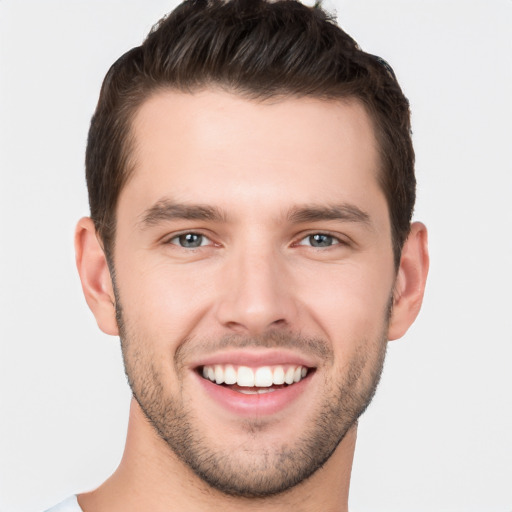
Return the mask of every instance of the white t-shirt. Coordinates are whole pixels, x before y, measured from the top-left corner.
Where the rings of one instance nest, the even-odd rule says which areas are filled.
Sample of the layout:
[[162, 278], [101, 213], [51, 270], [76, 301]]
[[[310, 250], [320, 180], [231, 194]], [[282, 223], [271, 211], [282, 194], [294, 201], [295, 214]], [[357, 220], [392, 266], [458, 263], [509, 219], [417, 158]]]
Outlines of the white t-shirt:
[[83, 512], [78, 503], [76, 496], [72, 496], [55, 506], [44, 512]]
[[46, 512], [83, 512], [78, 503], [76, 496], [70, 496], [68, 499], [63, 501], [54, 507], [44, 511]]
[[83, 512], [78, 503], [76, 496], [72, 496], [57, 505], [44, 512]]

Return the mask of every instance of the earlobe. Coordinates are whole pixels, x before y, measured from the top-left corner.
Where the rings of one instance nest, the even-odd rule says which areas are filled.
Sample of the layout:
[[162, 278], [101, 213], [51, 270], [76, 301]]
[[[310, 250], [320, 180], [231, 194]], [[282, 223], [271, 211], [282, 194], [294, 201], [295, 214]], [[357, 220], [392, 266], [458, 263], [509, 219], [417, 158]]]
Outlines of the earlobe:
[[402, 250], [400, 265], [397, 275], [393, 296], [393, 304], [388, 333], [388, 339], [392, 340], [402, 337], [416, 318], [420, 310], [423, 298], [429, 265], [427, 233], [426, 227], [422, 223], [416, 222], [411, 225], [411, 230]]
[[97, 236], [93, 221], [88, 217], [84, 217], [78, 222], [75, 233], [75, 244], [76, 262], [81, 281], [83, 291], [88, 305], [94, 315], [101, 330], [107, 334], [118, 335], [118, 329], [115, 312], [115, 299], [111, 277], [104, 251]]

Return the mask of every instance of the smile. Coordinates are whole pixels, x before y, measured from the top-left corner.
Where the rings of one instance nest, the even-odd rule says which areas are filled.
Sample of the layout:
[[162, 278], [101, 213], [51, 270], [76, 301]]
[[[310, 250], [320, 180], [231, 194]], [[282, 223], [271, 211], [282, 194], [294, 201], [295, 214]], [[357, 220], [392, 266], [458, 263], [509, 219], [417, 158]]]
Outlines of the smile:
[[204, 404], [215, 409], [219, 407], [238, 418], [242, 417], [251, 418], [278, 414], [295, 407], [300, 413], [308, 400], [312, 399], [317, 390], [316, 377], [318, 364], [315, 359], [287, 349], [248, 349], [242, 350], [231, 350], [206, 356], [200, 360], [191, 362], [190, 368], [200, 388], [208, 396]]
[[285, 365], [263, 366], [253, 368], [246, 366], [237, 366], [230, 364], [217, 364], [215, 365], [205, 365], [202, 369], [202, 374], [204, 378], [219, 385], [223, 385], [232, 386], [232, 390], [247, 394], [260, 394], [275, 391], [277, 386], [291, 385], [299, 382], [307, 376], [308, 372], [308, 368], [301, 365]]

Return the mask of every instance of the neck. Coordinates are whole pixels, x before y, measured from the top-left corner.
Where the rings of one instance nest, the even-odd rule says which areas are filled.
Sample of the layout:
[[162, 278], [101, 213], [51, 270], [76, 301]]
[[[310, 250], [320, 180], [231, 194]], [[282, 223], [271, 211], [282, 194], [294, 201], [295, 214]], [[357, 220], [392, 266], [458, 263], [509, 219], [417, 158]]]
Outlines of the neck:
[[175, 455], [150, 424], [136, 402], [132, 400], [125, 451], [120, 465], [111, 477], [95, 491], [79, 495], [78, 500], [83, 512], [133, 512], [143, 510], [155, 512], [190, 512], [200, 510], [208, 510], [214, 512], [233, 512], [263, 510], [270, 512], [282, 512], [302, 510], [329, 512], [347, 512], [350, 477], [355, 446], [357, 427], [352, 427], [325, 465], [305, 481], [282, 494], [264, 498], [251, 499], [229, 496], [213, 489], [199, 478]]

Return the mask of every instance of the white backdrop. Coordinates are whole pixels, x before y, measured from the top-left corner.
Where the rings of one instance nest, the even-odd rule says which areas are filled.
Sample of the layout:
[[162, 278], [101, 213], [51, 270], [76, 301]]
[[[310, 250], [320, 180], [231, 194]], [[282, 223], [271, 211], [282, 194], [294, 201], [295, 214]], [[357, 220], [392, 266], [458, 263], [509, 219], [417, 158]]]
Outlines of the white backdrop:
[[[428, 224], [430, 232], [431, 272], [422, 314], [404, 339], [390, 344], [383, 380], [373, 404], [361, 420], [351, 491], [351, 506], [357, 512], [512, 512], [512, 160], [511, 156], [512, 114], [512, 0], [341, 0], [328, 3], [336, 8], [341, 25], [367, 50], [390, 61], [412, 105], [419, 188], [415, 218]], [[101, 334], [84, 302], [74, 264], [72, 240], [75, 221], [88, 212], [83, 166], [86, 135], [102, 79], [110, 64], [126, 50], [140, 43], [154, 21], [176, 4], [169, 0], [0, 0], [0, 512], [40, 511], [69, 494], [96, 486], [114, 470], [121, 456], [126, 428], [129, 394], [122, 368], [118, 340]]]

